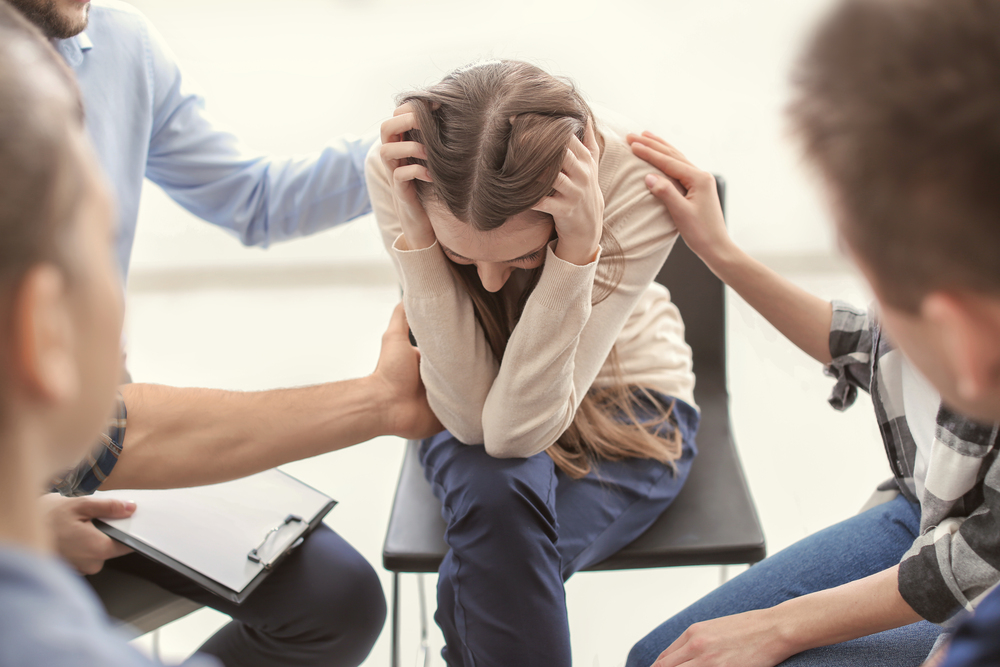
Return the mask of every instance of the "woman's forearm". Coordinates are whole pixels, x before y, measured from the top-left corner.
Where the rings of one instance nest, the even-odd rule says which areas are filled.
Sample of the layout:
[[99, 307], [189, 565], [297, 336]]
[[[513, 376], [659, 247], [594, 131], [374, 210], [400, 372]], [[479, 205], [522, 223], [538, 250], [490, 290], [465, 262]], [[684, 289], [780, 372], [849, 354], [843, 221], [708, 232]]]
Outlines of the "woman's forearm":
[[830, 303], [807, 292], [748, 255], [733, 243], [709, 257], [703, 258], [711, 270], [794, 344], [821, 363], [828, 364], [832, 361], [829, 345], [829, 337], [832, 318], [832, 307]]
[[280, 465], [359, 443], [390, 431], [392, 425], [385, 423], [384, 393], [373, 377], [316, 386], [263, 392], [242, 392], [136, 384], [121, 387], [128, 414], [123, 451], [113, 471], [101, 488], [169, 488], [209, 484], [235, 479]]
[[906, 602], [898, 591], [898, 565], [887, 570], [841, 586], [792, 599], [769, 610], [777, 631], [788, 646], [790, 655], [821, 646], [826, 646], [911, 624], [923, 620]]

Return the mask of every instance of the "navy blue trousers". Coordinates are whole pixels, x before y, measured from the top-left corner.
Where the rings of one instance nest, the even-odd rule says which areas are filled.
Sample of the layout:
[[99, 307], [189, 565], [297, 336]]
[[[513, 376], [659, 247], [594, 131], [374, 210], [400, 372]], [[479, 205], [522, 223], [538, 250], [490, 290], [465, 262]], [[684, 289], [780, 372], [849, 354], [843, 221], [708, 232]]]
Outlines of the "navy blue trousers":
[[[523, 459], [496, 459], [487, 454], [484, 447], [461, 444], [447, 430], [423, 442], [421, 456], [425, 473], [442, 505], [447, 527], [445, 539], [450, 549], [439, 570], [437, 621], [447, 642], [442, 654], [450, 667], [571, 667], [569, 628], [563, 583], [575, 572], [606, 559], [641, 535], [673, 501], [686, 479], [696, 453], [695, 436], [700, 415], [690, 406], [677, 400], [674, 414], [683, 439], [683, 454], [674, 468], [655, 461], [634, 459], [601, 463], [586, 478], [575, 480], [561, 472], [546, 453]], [[637, 412], [653, 419], [652, 407], [639, 399]]]
[[382, 629], [386, 615], [386, 605], [380, 582], [372, 567], [355, 549], [324, 524], [311, 533], [298, 548], [289, 555], [240, 606], [209, 592], [168, 568], [137, 554], [128, 555], [108, 562], [106, 566], [131, 573], [151, 581], [170, 591], [220, 611], [233, 619], [202, 646], [200, 651], [216, 656], [227, 667], [357, 667], [366, 659]]

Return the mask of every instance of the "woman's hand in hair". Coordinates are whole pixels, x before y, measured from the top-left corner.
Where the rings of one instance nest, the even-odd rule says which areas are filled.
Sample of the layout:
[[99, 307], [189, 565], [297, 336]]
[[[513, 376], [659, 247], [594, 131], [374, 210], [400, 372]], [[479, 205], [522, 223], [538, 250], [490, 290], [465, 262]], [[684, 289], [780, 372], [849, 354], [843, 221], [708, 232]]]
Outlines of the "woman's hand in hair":
[[533, 209], [553, 215], [558, 240], [555, 250], [556, 256], [565, 261], [582, 266], [593, 262], [598, 252], [603, 229], [604, 199], [599, 184], [599, 162], [600, 152], [592, 121], [587, 124], [584, 144], [575, 135], [571, 137], [560, 172], [554, 184], [555, 193], [539, 202]]
[[651, 192], [665, 204], [680, 233], [690, 248], [711, 268], [734, 248], [727, 230], [714, 176], [710, 173], [697, 168], [678, 150], [661, 138], [649, 132], [643, 132], [642, 135], [629, 134], [626, 138], [634, 154], [654, 166], [670, 178], [657, 174], [651, 174], [646, 177], [646, 183]]
[[436, 243], [436, 237], [425, 210], [418, 197], [414, 180], [431, 181], [430, 171], [420, 164], [409, 164], [409, 158], [425, 160], [427, 156], [424, 146], [419, 143], [405, 140], [405, 133], [417, 128], [416, 117], [408, 103], [395, 109], [392, 118], [382, 123], [380, 157], [392, 188], [395, 210], [400, 222], [407, 247], [412, 250], [427, 248]]

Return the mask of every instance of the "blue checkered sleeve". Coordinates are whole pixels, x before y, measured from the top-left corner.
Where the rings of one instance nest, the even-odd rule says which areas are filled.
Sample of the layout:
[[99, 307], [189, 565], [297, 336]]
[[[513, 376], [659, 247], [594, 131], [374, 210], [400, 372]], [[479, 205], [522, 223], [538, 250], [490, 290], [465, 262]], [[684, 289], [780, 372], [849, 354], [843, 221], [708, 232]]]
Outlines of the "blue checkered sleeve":
[[86, 458], [73, 468], [53, 482], [51, 489], [65, 496], [82, 496], [89, 495], [96, 491], [110, 474], [117, 462], [121, 452], [126, 430], [127, 414], [125, 402], [119, 393], [115, 413], [109, 420], [106, 428]]

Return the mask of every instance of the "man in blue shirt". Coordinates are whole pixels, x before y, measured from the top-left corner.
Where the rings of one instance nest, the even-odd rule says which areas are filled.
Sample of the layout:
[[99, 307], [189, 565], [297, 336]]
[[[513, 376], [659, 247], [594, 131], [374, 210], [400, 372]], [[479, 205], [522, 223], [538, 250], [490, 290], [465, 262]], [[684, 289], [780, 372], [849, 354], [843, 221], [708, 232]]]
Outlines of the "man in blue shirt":
[[[265, 246], [272, 242], [310, 234], [369, 212], [370, 206], [362, 168], [371, 141], [340, 140], [307, 159], [275, 159], [248, 153], [233, 135], [215, 128], [205, 113], [203, 99], [189, 90], [173, 55], [147, 20], [131, 6], [113, 0], [92, 4], [86, 0], [8, 0], [42, 30], [75, 73], [84, 99], [86, 127], [118, 204], [117, 262], [123, 281], [127, 277], [143, 181], [148, 178], [196, 216], [233, 232], [244, 244]], [[134, 509], [91, 498], [63, 498], [53, 495], [46, 499], [62, 555], [84, 573], [94, 573], [104, 565], [131, 572], [235, 618], [201, 648], [230, 665], [356, 665], [363, 661], [380, 631], [385, 611], [377, 577], [361, 556], [337, 535], [323, 527], [313, 535], [240, 607], [208, 593], [168, 569], [135, 555], [113, 558], [127, 551], [93, 528], [91, 518], [124, 516]], [[216, 426], [262, 409], [276, 428], [284, 424], [284, 442], [294, 442], [289, 460], [338, 448], [320, 423], [304, 428], [302, 417], [338, 414], [336, 402], [359, 395], [335, 386], [303, 389], [281, 394], [225, 396], [197, 391], [127, 385], [122, 388], [121, 415], [128, 408], [128, 439], [121, 428], [109, 431], [91, 456], [59, 486], [70, 495], [89, 493], [99, 486], [176, 485], [191, 483], [224, 456], [225, 437], [186, 453], [178, 450], [178, 442], [198, 442], [191, 411], [209, 415], [218, 403]], [[255, 454], [242, 474], [282, 462], [266, 452], [279, 439], [277, 433], [248, 444]], [[354, 432], [350, 444], [376, 434], [367, 427]], [[190, 438], [178, 437], [177, 428], [189, 429]], [[172, 443], [156, 435], [172, 433]]]
[[84, 0], [9, 0], [47, 33], [77, 77], [85, 103], [87, 128], [116, 196], [120, 226], [117, 252], [123, 275], [127, 276], [144, 177], [149, 179], [190, 212], [235, 234], [244, 244], [260, 246], [321, 231], [371, 211], [364, 176], [364, 158], [374, 140], [340, 140], [309, 157], [276, 159], [249, 153], [232, 134], [217, 129], [205, 112], [203, 99], [187, 87], [176, 60], [153, 26], [136, 10], [125, 3], [108, 0], [92, 5]]

